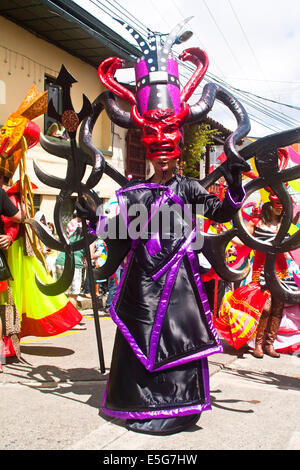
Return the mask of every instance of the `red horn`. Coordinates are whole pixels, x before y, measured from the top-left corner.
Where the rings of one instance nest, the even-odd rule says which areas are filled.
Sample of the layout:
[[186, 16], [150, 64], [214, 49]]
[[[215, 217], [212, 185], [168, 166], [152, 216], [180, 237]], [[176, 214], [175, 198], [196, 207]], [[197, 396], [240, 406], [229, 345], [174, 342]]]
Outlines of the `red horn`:
[[184, 87], [181, 92], [181, 101], [187, 101], [191, 96], [202, 79], [205, 74], [209, 64], [209, 60], [206, 52], [199, 48], [190, 48], [185, 50], [179, 55], [179, 59], [183, 61], [189, 61], [198, 67], [197, 68], [188, 82]]
[[136, 105], [134, 104], [131, 109], [131, 118], [134, 123], [140, 127], [142, 127], [144, 126], [145, 120], [139, 113]]
[[189, 115], [189, 108], [188, 104], [184, 101], [182, 101], [181, 104], [181, 106], [178, 114], [176, 114], [176, 118], [178, 119], [179, 127], [183, 126], [182, 125], [188, 117]]
[[121, 85], [114, 79], [114, 75], [116, 71], [124, 66], [125, 61], [119, 58], [111, 57], [106, 59], [99, 65], [98, 72], [98, 76], [102, 84], [111, 91], [126, 101], [132, 104], [132, 105], [136, 104], [136, 100], [134, 94], [126, 88]]

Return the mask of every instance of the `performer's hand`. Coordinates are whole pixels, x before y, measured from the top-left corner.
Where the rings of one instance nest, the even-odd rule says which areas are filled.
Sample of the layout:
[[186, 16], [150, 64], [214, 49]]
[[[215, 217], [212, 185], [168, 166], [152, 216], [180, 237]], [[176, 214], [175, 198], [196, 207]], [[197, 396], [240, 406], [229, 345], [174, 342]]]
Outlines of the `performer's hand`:
[[0, 235], [0, 249], [5, 249], [5, 250], [9, 248], [12, 242], [11, 237], [8, 235]]
[[77, 216], [83, 219], [89, 220], [93, 226], [96, 226], [98, 221], [98, 217], [95, 211], [88, 202], [87, 200], [82, 197], [75, 203], [76, 213], [77, 211]]
[[250, 171], [250, 167], [248, 163], [240, 157], [235, 156], [227, 159], [225, 163], [220, 167], [227, 181], [229, 187], [231, 191], [235, 193], [239, 191], [242, 185], [242, 173]]

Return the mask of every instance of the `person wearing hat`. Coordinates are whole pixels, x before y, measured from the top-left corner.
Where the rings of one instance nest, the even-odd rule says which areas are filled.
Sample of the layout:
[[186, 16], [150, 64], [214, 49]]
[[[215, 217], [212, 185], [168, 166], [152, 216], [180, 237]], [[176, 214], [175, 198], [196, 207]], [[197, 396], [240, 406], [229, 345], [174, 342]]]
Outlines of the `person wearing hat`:
[[[7, 246], [7, 260], [12, 276], [0, 293], [0, 303], [4, 325], [4, 357], [15, 356], [20, 359], [20, 338], [26, 336], [50, 336], [61, 333], [71, 328], [80, 322], [82, 318], [81, 314], [71, 303], [64, 294], [52, 297], [42, 294], [36, 283], [36, 274], [42, 282], [54, 282], [47, 271], [45, 259], [37, 242], [26, 225], [22, 224], [17, 224], [2, 214], [3, 231], [2, 240], [6, 240]], [[32, 120], [45, 112], [47, 108], [47, 92], [38, 93], [34, 84], [28, 92], [16, 112], [11, 114], [0, 131], [0, 181], [1, 191], [5, 193], [16, 207], [24, 206], [26, 217], [32, 217], [35, 212], [29, 213], [29, 209], [25, 205], [26, 200], [34, 201], [32, 190], [37, 187], [31, 183], [26, 172], [26, 150], [39, 142], [40, 129]], [[20, 169], [20, 179], [13, 184], [9, 184], [18, 168]]]

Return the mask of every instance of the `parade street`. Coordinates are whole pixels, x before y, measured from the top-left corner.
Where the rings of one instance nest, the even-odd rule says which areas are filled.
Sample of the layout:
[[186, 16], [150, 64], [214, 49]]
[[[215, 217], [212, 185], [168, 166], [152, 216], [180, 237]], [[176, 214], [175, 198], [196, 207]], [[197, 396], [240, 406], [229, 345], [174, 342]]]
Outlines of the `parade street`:
[[[121, 420], [110, 419], [98, 413], [109, 370], [115, 330], [115, 326], [110, 318], [99, 312], [106, 368], [105, 374], [100, 374], [94, 321], [91, 309], [83, 312], [86, 330], [72, 330], [58, 336], [46, 338], [25, 337], [21, 343], [22, 362], [8, 363], [4, 366], [5, 373], [0, 375], [0, 396], [2, 425], [0, 432], [0, 450], [89, 450], [110, 451], [113, 460], [113, 451], [132, 450], [239, 450], [300, 450], [300, 356], [282, 355], [278, 360], [267, 356], [262, 359], [255, 359], [247, 349], [237, 352], [227, 345], [224, 353], [209, 357], [212, 410], [203, 413], [198, 423], [187, 431], [169, 436], [155, 436], [139, 434], [126, 430]], [[135, 466], [134, 458], [130, 466]]]

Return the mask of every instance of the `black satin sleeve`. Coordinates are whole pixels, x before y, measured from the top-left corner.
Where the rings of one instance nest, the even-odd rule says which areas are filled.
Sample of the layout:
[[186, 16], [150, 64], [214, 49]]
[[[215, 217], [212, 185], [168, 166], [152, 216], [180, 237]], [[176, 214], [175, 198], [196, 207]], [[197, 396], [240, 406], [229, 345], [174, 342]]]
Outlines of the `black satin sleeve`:
[[245, 198], [245, 190], [241, 187], [240, 193], [231, 194], [230, 190], [228, 188], [224, 199], [222, 202], [216, 195], [210, 194], [205, 190], [197, 180], [190, 179], [188, 183], [188, 198], [189, 202], [192, 206], [194, 215], [197, 213], [217, 222], [226, 222], [232, 219], [233, 217], [240, 208]]

